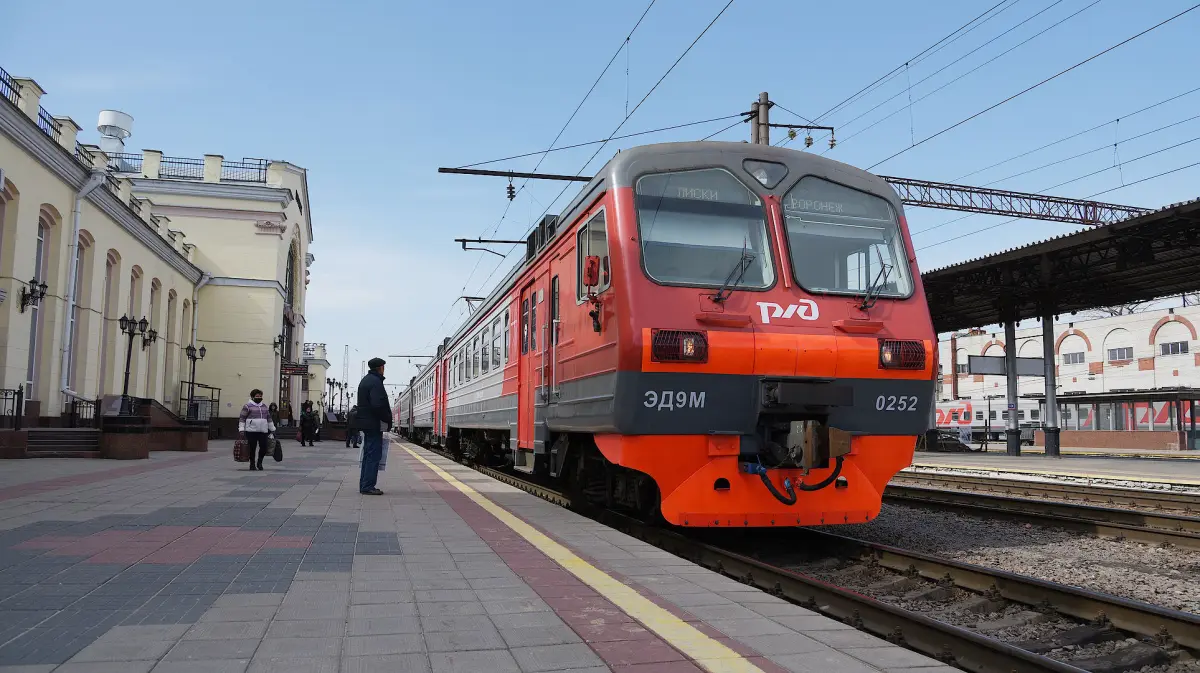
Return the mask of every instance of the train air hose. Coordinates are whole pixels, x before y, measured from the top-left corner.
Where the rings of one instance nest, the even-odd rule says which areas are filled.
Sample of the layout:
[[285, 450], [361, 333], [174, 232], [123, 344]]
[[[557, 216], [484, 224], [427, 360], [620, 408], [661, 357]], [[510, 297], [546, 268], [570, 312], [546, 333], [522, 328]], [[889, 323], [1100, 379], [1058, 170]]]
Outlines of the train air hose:
[[748, 470], [751, 474], [758, 474], [769, 492], [780, 502], [788, 506], [794, 505], [797, 501], [798, 497], [796, 489], [807, 492], [817, 491], [829, 486], [839, 477], [843, 464], [843, 456], [837, 456], [834, 469], [829, 476], [815, 484], [807, 484], [803, 482], [792, 483], [790, 478], [784, 478], [784, 488], [786, 496], [777, 489], [769, 478], [767, 469], [760, 463], [746, 465]]

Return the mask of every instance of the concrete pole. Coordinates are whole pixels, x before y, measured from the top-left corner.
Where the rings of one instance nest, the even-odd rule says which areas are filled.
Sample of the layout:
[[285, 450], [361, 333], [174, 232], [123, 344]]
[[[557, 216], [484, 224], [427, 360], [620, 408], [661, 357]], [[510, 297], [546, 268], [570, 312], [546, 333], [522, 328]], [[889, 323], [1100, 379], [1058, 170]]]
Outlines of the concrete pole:
[[1045, 456], [1050, 457], [1060, 457], [1060, 429], [1058, 425], [1058, 415], [1056, 395], [1056, 369], [1054, 319], [1053, 314], [1047, 311], [1042, 319], [1042, 330], [1045, 390], [1045, 415], [1043, 420], [1045, 444]]
[[1018, 393], [1016, 363], [1016, 346], [1015, 321], [1010, 319], [1005, 324], [1005, 363], [1007, 387], [1007, 421], [1006, 428], [1007, 454], [1013, 456], [1019, 456], [1021, 440], [1017, 410], [1017, 403]]
[[759, 124], [759, 106], [758, 102], [754, 102], [751, 107], [750, 126], [751, 144], [758, 144], [759, 140], [759, 132], [758, 128]]
[[767, 92], [761, 92], [757, 106], [758, 125], [758, 137], [756, 143], [764, 145], [770, 145], [769, 109], [770, 109], [769, 97]]

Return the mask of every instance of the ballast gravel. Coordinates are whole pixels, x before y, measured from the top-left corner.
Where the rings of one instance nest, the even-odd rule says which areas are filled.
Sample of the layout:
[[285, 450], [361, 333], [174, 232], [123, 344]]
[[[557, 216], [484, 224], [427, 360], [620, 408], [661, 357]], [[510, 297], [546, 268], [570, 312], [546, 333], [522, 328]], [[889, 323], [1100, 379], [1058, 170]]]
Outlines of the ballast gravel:
[[1057, 528], [895, 504], [884, 504], [879, 516], [870, 523], [823, 527], [829, 532], [984, 566], [1124, 597], [1190, 613], [1200, 613], [1200, 551], [1099, 538]]

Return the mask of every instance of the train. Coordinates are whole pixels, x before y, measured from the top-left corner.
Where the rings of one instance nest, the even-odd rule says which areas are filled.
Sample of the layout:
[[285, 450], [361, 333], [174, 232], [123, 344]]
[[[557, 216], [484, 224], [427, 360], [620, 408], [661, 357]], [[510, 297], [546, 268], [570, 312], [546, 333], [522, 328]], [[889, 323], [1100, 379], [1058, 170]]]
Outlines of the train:
[[[965, 399], [949, 401], [939, 401], [935, 407], [935, 426], [940, 429], [954, 429], [959, 431], [961, 435], [969, 431], [972, 442], [981, 443], [985, 441], [998, 442], [1005, 442], [1008, 413], [1006, 399], [979, 400]], [[1017, 418], [1023, 444], [1033, 445], [1035, 440], [1034, 434], [1036, 430], [1042, 427], [1039, 404], [1036, 400], [1017, 399]]]
[[453, 333], [445, 337], [399, 398], [393, 411], [401, 435], [479, 464], [504, 467], [556, 483], [576, 502], [628, 511], [684, 527], [768, 527], [866, 522], [879, 514], [883, 489], [893, 474], [911, 463], [917, 439], [931, 427], [935, 398], [936, 340], [901, 201], [883, 178], [808, 152], [745, 143], [687, 142], [646, 145], [618, 152], [558, 215], [544, 215], [525, 240], [524, 257]]

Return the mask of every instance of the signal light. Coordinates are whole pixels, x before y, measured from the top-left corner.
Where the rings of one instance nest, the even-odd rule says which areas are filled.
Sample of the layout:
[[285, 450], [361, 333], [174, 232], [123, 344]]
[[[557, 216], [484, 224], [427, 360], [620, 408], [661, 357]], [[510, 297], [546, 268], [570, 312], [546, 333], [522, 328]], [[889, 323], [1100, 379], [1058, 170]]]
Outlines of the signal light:
[[651, 359], [655, 362], [682, 362], [705, 363], [708, 359], [708, 345], [706, 332], [657, 329], [653, 329], [651, 336]]
[[885, 369], [919, 370], [924, 369], [926, 355], [923, 343], [919, 341], [884, 339], [879, 339], [879, 367]]

